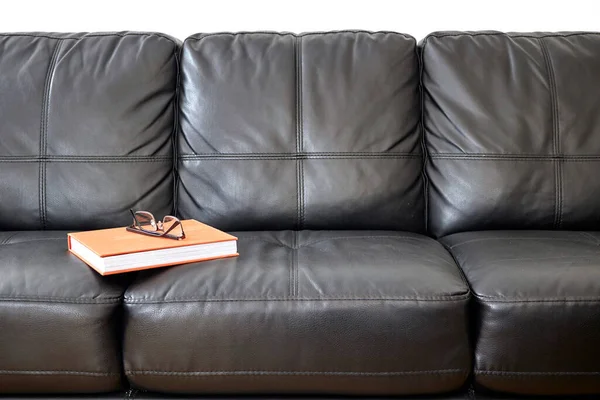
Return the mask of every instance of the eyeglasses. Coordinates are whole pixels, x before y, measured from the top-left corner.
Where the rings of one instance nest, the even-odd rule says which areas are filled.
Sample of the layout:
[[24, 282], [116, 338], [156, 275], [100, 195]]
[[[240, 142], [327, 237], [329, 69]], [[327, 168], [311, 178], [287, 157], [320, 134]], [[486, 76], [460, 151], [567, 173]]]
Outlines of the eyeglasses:
[[162, 237], [177, 240], [185, 239], [185, 235], [181, 221], [176, 217], [168, 215], [164, 217], [162, 221], [157, 221], [151, 212], [144, 211], [136, 211], [130, 210], [133, 217], [133, 224], [125, 229], [128, 231], [141, 234], [158, 237]]

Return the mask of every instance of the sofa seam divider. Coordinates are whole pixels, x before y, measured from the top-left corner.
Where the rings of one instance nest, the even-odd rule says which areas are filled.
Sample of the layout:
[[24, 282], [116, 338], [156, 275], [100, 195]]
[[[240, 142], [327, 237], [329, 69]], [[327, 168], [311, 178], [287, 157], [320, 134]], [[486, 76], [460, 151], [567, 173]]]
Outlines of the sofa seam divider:
[[40, 159], [39, 168], [39, 207], [41, 228], [45, 231], [46, 227], [46, 167], [45, 159], [47, 152], [47, 136], [51, 88], [59, 52], [62, 46], [63, 40], [57, 39], [46, 73], [42, 103], [40, 130], [39, 155]]
[[510, 371], [488, 370], [474, 370], [475, 374], [486, 375], [493, 375], [522, 376], [520, 375], [529, 376], [549, 376], [547, 375], [554, 376], [552, 375], [561, 376], [591, 376], [600, 375], [600, 371], [582, 372], [559, 371], [555, 372], [549, 371], [540, 371], [542, 372], [534, 371]]
[[51, 303], [74, 304], [117, 304], [122, 303], [123, 298], [110, 298], [94, 300], [92, 299], [68, 298], [37, 297], [0, 297], [0, 302], [20, 302], [43, 303]]
[[424, 46], [421, 47], [415, 42], [415, 50], [419, 67], [419, 82], [418, 86], [419, 90], [420, 117], [419, 115], [420, 138], [422, 162], [422, 168], [421, 173], [424, 185], [423, 191], [424, 195], [424, 222], [425, 232], [429, 232], [429, 179], [426, 171], [429, 160], [429, 151], [427, 145], [426, 131], [424, 110], [425, 102], [425, 88], [423, 83], [424, 69]]
[[0, 156], [0, 162], [81, 162], [86, 162], [90, 163], [101, 162], [116, 162], [164, 162], [173, 160], [173, 158], [169, 156], [45, 156], [41, 157], [35, 156], [26, 156], [4, 157]]
[[[302, 43], [303, 36], [297, 37], [298, 45], [298, 64], [299, 72], [298, 76], [299, 80], [298, 86], [299, 90], [299, 107], [300, 111], [299, 120], [299, 146], [298, 151], [300, 154], [304, 154], [304, 131], [303, 94], [303, 52]], [[299, 157], [298, 160], [300, 164], [300, 176], [301, 180], [300, 187], [300, 195], [301, 204], [300, 212], [301, 210], [300, 219], [300, 229], [304, 229], [305, 219], [305, 185], [304, 181], [305, 177], [304, 170], [304, 157]]]
[[223, 299], [191, 298], [179, 298], [163, 300], [150, 300], [124, 299], [124, 304], [129, 304], [133, 305], [177, 303], [194, 302], [208, 303], [213, 302], [260, 302], [283, 301], [411, 301], [434, 302], [456, 302], [469, 300], [470, 296], [470, 291], [466, 293], [454, 296], [442, 297], [424, 297], [426, 298], [394, 297], [382, 298], [378, 297], [346, 298], [342, 297], [324, 298], [281, 297], [273, 298], [245, 298]]
[[302, 160], [317, 159], [333, 160], [338, 159], [353, 159], [357, 160], [372, 159], [387, 159], [394, 160], [401, 159], [418, 160], [420, 159], [420, 155], [409, 156], [403, 155], [398, 156], [394, 155], [389, 156], [385, 155], [374, 155], [370, 156], [360, 155], [300, 155], [272, 156], [238, 155], [215, 155], [211, 156], [180, 156], [179, 161], [195, 161], [218, 160], [287, 160], [301, 162]]
[[444, 159], [449, 160], [453, 159], [460, 160], [473, 160], [477, 161], [482, 160], [509, 161], [531, 161], [552, 162], [556, 162], [560, 161], [565, 162], [596, 162], [600, 161], [600, 157], [596, 156], [570, 156], [566, 155], [554, 156], [542, 156], [538, 157], [513, 155], [480, 155], [458, 154], [430, 154], [431, 159]]
[[173, 110], [173, 129], [171, 137], [172, 151], [172, 157], [173, 191], [173, 203], [172, 207], [173, 215], [177, 217], [178, 207], [178, 196], [179, 176], [178, 172], [179, 152], [179, 114], [181, 90], [181, 65], [180, 58], [182, 57], [183, 45], [180, 46], [176, 44], [174, 51], [174, 55], [176, 66], [176, 77]]
[[129, 375], [153, 375], [176, 376], [189, 377], [194, 376], [237, 375], [329, 375], [352, 376], [383, 376], [406, 375], [455, 374], [468, 372], [468, 370], [462, 369], [444, 369], [440, 370], [406, 371], [359, 372], [361, 371], [352, 372], [350, 371], [263, 371], [259, 370], [251, 371], [185, 371], [169, 371], [147, 370], [126, 370], [125, 373]]
[[9, 375], [72, 375], [95, 376], [121, 376], [121, 373], [101, 372], [75, 371], [67, 370], [0, 370], [0, 374]]
[[296, 145], [294, 157], [296, 161], [296, 175], [297, 197], [297, 230], [303, 230], [303, 211], [304, 205], [303, 184], [303, 168], [302, 157], [298, 156], [303, 152], [303, 121], [302, 72], [302, 43], [301, 38], [296, 36], [293, 43], [295, 72], [295, 98], [296, 108], [295, 112], [296, 126]]
[[293, 157], [328, 156], [334, 156], [338, 155], [343, 156], [403, 156], [419, 158], [422, 155], [408, 152], [387, 152], [377, 151], [375, 152], [290, 152], [275, 152], [261, 153], [257, 152], [243, 153], [217, 153], [219, 152], [207, 153], [181, 154], [182, 157], [189, 157], [222, 156], [229, 156], [233, 157], [238, 156], [242, 157], [247, 156], [277, 156], [284, 157], [286, 156]]
[[[560, 152], [559, 132], [560, 126], [558, 103], [555, 74], [550, 54], [546, 44], [542, 37], [538, 41], [544, 61], [545, 61], [550, 98], [552, 122], [552, 138], [553, 152], [555, 157], [559, 156]], [[560, 163], [560, 158], [554, 158], [555, 192], [555, 203], [554, 228], [560, 228], [562, 220], [562, 184], [561, 180], [562, 174], [562, 167]]]
[[474, 293], [473, 297], [483, 303], [591, 303], [600, 302], [600, 298], [558, 298], [536, 299], [505, 299], [490, 297], [482, 296]]

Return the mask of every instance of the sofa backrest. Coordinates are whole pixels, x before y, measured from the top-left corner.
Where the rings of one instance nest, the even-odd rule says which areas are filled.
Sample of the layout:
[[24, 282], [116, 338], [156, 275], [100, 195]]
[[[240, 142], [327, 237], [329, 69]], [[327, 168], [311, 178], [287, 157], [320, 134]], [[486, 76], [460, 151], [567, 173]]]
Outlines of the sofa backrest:
[[415, 39], [396, 33], [336, 32], [299, 35], [271, 33], [221, 34], [196, 35], [184, 41], [181, 64], [180, 128], [178, 138], [178, 183], [177, 210], [182, 218], [194, 218], [226, 230], [279, 229], [394, 229], [412, 231], [424, 231], [424, 202], [422, 176], [422, 156], [419, 117], [418, 66]]
[[440, 236], [459, 231], [497, 229], [593, 229], [600, 228], [600, 40], [600, 34], [578, 33], [547, 34], [539, 33], [504, 34], [493, 32], [447, 32], [430, 34], [422, 43], [425, 135], [429, 157], [426, 169], [429, 181], [428, 189], [429, 227], [433, 235]]
[[0, 42], [0, 230], [23, 229], [88, 229], [127, 224], [131, 219], [128, 209], [148, 209], [163, 215], [172, 211], [172, 134], [174, 129], [175, 93], [177, 77], [177, 42], [160, 34], [118, 33], [114, 34], [1, 34]]

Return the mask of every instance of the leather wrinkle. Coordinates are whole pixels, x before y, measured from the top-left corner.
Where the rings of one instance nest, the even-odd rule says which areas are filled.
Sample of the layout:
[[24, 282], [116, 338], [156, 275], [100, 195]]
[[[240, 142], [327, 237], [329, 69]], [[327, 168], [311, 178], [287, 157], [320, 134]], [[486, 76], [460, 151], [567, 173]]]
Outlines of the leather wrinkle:
[[[559, 131], [559, 127], [560, 123], [558, 113], [558, 104], [556, 84], [555, 74], [550, 55], [546, 44], [542, 38], [537, 39], [546, 65], [547, 73], [547, 77], [550, 94], [551, 105], [552, 125], [553, 133], [552, 137], [553, 151], [555, 158], [560, 154]], [[562, 194], [561, 169], [560, 159], [554, 159], [555, 168], [554, 172], [555, 176], [555, 203], [554, 228], [560, 228], [562, 220]]]
[[18, 235], [19, 232], [15, 232], [2, 240], [2, 242], [0, 242], [0, 245], [5, 245], [10, 244], [10, 240], [17, 235]]
[[10, 241], [14, 236], [18, 234], [18, 232], [5, 239], [5, 241], [1, 243], [0, 244], [1, 246], [15, 245], [23, 243], [38, 242], [42, 242], [56, 240], [64, 241], [64, 238], [53, 238], [35, 239], [31, 239], [24, 241], [11, 243]]
[[63, 43], [62, 39], [57, 39], [48, 67], [45, 80], [42, 102], [42, 106], [40, 128], [39, 154], [40, 158], [39, 169], [39, 207], [41, 228], [46, 230], [46, 165], [43, 159], [47, 153], [47, 136], [49, 113], [51, 87], [58, 56]]
[[580, 231], [579, 234], [589, 239], [593, 240], [596, 244], [600, 246], [600, 239], [593, 236], [588, 233], [589, 232]]

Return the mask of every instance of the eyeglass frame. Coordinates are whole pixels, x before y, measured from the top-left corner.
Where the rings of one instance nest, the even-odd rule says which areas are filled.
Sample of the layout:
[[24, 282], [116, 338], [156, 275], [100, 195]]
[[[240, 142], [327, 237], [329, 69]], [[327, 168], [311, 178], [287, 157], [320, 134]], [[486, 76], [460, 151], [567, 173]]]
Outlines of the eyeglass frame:
[[[126, 227], [126, 230], [135, 233], [142, 234], [155, 237], [161, 237], [170, 239], [175, 240], [182, 240], [186, 238], [185, 231], [184, 233], [183, 225], [179, 219], [179, 218], [169, 215], [164, 216], [161, 221], [157, 221], [153, 214], [147, 211], [137, 211], [135, 212], [131, 209], [129, 210], [132, 215], [134, 220], [134, 224]], [[153, 227], [156, 227], [156, 231], [150, 231], [143, 228], [140, 223], [136, 217], [136, 213], [143, 212], [148, 214], [152, 217], [150, 222]], [[164, 231], [164, 220], [168, 217], [173, 218], [176, 222], [166, 231]], [[172, 230], [176, 228], [177, 226], [181, 226], [182, 235], [178, 236], [169, 234]]]

